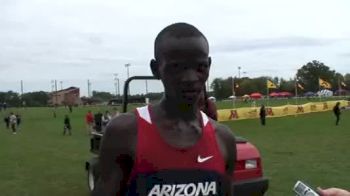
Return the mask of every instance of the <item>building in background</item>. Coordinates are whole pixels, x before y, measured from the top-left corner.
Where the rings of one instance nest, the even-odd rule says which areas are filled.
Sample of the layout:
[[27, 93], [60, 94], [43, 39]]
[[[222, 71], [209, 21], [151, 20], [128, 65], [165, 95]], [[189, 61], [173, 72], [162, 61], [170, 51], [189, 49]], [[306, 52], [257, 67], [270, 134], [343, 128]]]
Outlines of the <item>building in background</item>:
[[69, 87], [69, 88], [61, 90], [54, 92], [51, 93], [50, 96], [49, 104], [52, 105], [65, 105], [69, 106], [70, 105], [72, 106], [81, 104], [80, 93], [80, 89], [76, 87]]

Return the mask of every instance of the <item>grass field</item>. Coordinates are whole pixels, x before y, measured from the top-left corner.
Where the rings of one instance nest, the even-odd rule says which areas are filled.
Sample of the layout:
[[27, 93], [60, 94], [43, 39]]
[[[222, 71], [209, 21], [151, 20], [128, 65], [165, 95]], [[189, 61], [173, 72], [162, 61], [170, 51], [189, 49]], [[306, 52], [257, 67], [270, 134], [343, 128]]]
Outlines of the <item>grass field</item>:
[[[51, 108], [32, 108], [12, 110], [22, 113], [23, 124], [20, 132], [16, 135], [12, 135], [9, 130], [6, 130], [3, 122], [0, 123], [0, 196], [7, 196], [87, 196], [86, 175], [84, 169], [84, 162], [91, 157], [89, 151], [89, 136], [85, 133], [84, 115], [89, 108], [75, 108], [70, 115], [73, 129], [73, 136], [62, 136], [63, 116], [68, 110], [60, 107], [57, 112], [57, 118], [53, 118]], [[260, 126], [258, 120], [244, 120], [225, 123], [233, 129], [235, 134], [245, 137], [259, 149], [263, 159], [264, 173], [270, 180], [270, 186], [267, 195], [272, 196], [283, 196], [294, 195], [291, 189], [297, 179], [301, 179], [315, 186], [337, 186], [350, 189], [350, 120], [350, 111], [343, 111], [341, 125], [337, 127], [334, 124], [334, 119], [331, 112], [317, 113], [289, 117], [268, 119], [266, 127]], [[100, 110], [96, 106], [93, 111]], [[0, 115], [3, 120], [4, 111]]]

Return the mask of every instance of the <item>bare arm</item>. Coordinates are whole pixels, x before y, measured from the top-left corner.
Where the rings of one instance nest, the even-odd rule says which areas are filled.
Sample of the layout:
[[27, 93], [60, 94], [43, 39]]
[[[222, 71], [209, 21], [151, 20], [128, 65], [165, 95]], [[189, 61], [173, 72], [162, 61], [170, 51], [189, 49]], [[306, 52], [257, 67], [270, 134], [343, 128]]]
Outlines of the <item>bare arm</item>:
[[228, 190], [227, 195], [231, 196], [233, 195], [232, 176], [234, 171], [236, 160], [237, 153], [236, 146], [236, 141], [235, 137], [232, 132], [231, 129], [226, 126], [222, 124], [216, 123], [216, 127], [217, 137], [219, 139], [220, 143], [220, 147], [225, 159], [226, 163], [226, 172], [228, 183]]
[[123, 114], [112, 120], [108, 125], [105, 133], [102, 140], [102, 144], [100, 150], [99, 162], [101, 173], [95, 188], [92, 192], [92, 196], [113, 196], [125, 194], [128, 179], [131, 171], [134, 158], [135, 146], [137, 132], [137, 128], [136, 121], [134, 114]]

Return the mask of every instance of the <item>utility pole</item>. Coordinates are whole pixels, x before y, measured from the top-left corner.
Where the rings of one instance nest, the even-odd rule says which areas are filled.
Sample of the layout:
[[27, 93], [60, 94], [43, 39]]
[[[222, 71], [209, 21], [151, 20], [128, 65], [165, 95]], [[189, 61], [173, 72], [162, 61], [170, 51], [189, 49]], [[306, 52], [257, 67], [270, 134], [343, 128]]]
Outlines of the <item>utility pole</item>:
[[58, 104], [57, 93], [57, 80], [55, 80], [55, 96], [56, 104]]
[[145, 80], [146, 90], [146, 97], [148, 93], [148, 84], [147, 80]]
[[88, 90], [88, 97], [92, 96], [89, 94], [91, 94], [91, 90], [90, 87], [91, 89], [91, 84], [88, 78], [87, 82]]
[[63, 81], [60, 81], [60, 85], [62, 91], [63, 89]]
[[132, 64], [128, 63], [126, 64], [125, 65], [126, 69], [127, 67], [127, 80], [129, 77], [129, 68], [131, 65]]
[[114, 75], [114, 79], [115, 83], [113, 84], [115, 84], [116, 96], [116, 97], [120, 95], [119, 91], [120, 93], [119, 88], [119, 78], [117, 77], [118, 75], [116, 72]]
[[242, 67], [238, 66], [238, 78], [240, 78], [240, 72], [241, 68]]
[[[125, 65], [126, 69], [127, 67], [127, 80], [129, 77], [129, 68], [131, 65], [132, 64], [128, 63], [126, 64]], [[130, 88], [128, 88], [128, 93], [130, 96]]]
[[20, 81], [21, 87], [21, 98], [23, 95], [23, 80]]

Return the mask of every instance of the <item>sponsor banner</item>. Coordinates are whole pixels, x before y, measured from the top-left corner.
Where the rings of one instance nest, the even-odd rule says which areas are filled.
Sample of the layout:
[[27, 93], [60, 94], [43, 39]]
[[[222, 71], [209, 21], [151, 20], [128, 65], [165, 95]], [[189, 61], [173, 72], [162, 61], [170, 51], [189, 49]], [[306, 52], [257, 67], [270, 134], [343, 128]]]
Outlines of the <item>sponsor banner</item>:
[[[267, 117], [279, 117], [291, 115], [296, 115], [314, 112], [320, 112], [332, 110], [336, 103], [340, 101], [340, 107], [350, 107], [350, 101], [342, 100], [337, 101], [313, 102], [300, 105], [286, 105], [274, 107], [265, 107]], [[247, 107], [243, 108], [226, 109], [218, 110], [218, 121], [228, 121], [235, 120], [250, 119], [259, 118], [260, 107]]]

